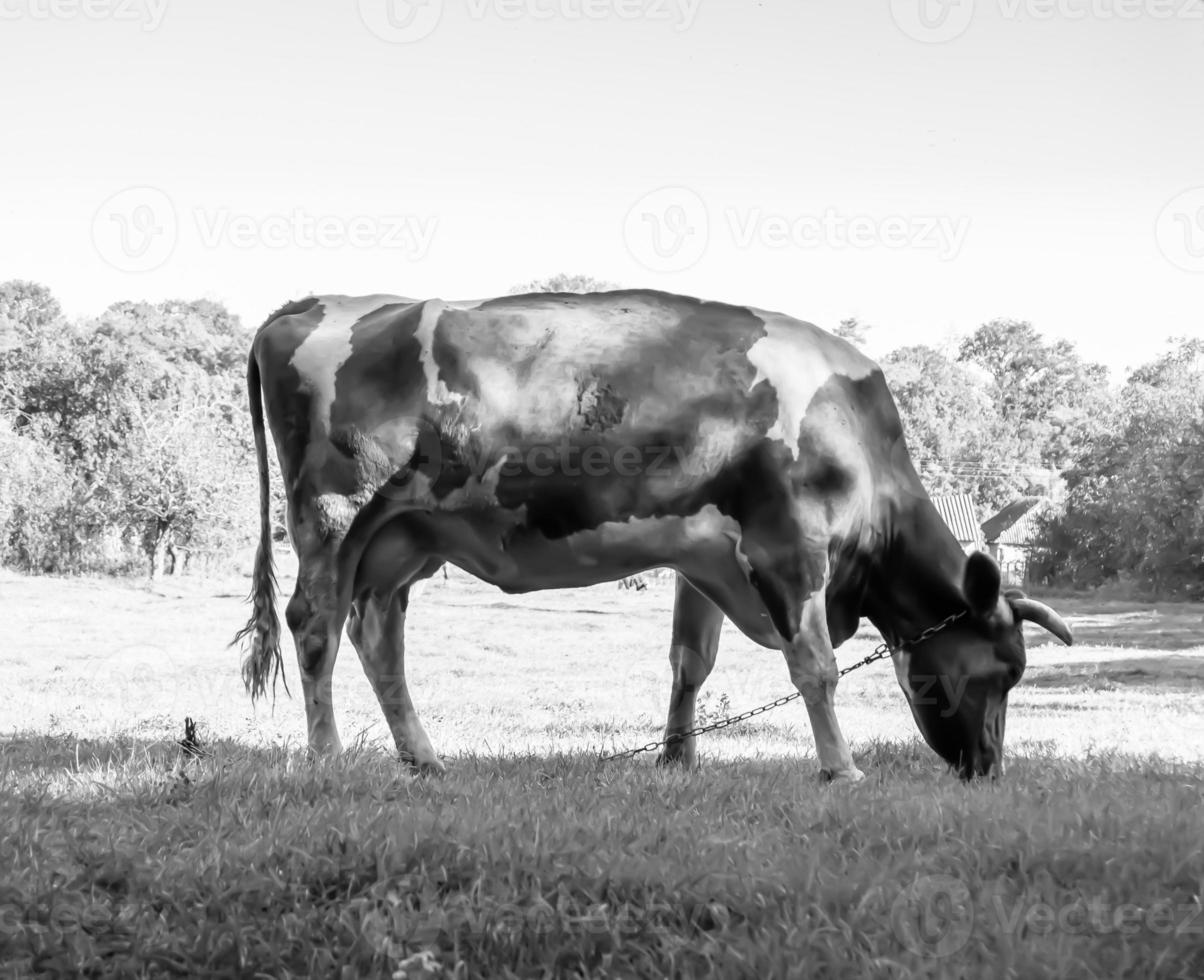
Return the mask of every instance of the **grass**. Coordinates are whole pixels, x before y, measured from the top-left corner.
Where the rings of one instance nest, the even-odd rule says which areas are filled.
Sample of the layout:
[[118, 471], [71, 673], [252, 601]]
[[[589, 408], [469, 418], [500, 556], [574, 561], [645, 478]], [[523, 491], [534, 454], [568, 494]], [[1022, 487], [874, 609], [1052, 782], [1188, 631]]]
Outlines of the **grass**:
[[[304, 714], [295, 700], [251, 710], [225, 642], [243, 617], [240, 583], [179, 583], [159, 592], [100, 581], [0, 578], [5, 620], [0, 638], [0, 821], [0, 976], [458, 977], [1085, 976], [1195, 977], [1204, 974], [1204, 843], [1199, 832], [1204, 770], [1204, 608], [1058, 601], [1084, 643], [1069, 650], [1039, 641], [1009, 713], [1009, 771], [997, 785], [965, 787], [947, 775], [917, 738], [888, 664], [865, 668], [842, 681], [838, 710], [868, 780], [849, 791], [819, 785], [804, 714], [796, 704], [704, 740], [702, 770], [691, 774], [657, 772], [647, 758], [601, 765], [595, 750], [642, 743], [663, 723], [671, 587], [656, 583], [638, 594], [609, 587], [512, 598], [453, 574], [414, 603], [407, 662], [427, 728], [452, 764], [444, 779], [413, 779], [391, 760], [383, 723], [348, 645], [336, 676], [336, 704], [349, 752], [334, 762], [308, 763], [300, 749]], [[782, 661], [728, 630], [702, 708], [718, 718], [789, 690]], [[186, 713], [198, 719], [206, 757], [186, 761], [176, 745]], [[867, 632], [839, 652], [842, 662], [862, 656], [876, 640]]]

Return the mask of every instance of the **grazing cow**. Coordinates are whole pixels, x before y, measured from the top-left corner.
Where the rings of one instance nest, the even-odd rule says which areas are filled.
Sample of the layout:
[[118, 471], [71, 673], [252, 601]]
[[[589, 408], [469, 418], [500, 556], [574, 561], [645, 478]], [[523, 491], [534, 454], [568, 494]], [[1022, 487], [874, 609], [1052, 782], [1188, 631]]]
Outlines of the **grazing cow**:
[[[244, 677], [253, 698], [263, 694], [282, 668], [275, 611], [264, 422], [265, 409], [286, 484], [289, 531], [301, 564], [285, 618], [295, 638], [312, 751], [339, 750], [329, 683], [344, 621], [403, 758], [424, 771], [442, 768], [405, 688], [403, 631], [411, 587], [449, 561], [508, 592], [591, 585], [665, 565], [678, 571], [671, 643], [672, 691], [665, 737], [680, 736], [693, 726], [696, 694], [713, 667], [723, 616], [760, 645], [780, 649], [809, 714], [822, 774], [838, 781], [861, 779], [834, 712], [838, 647], [867, 615], [895, 650], [897, 676], [925, 740], [965, 778], [992, 773], [1001, 761], [1008, 693], [1026, 668], [1021, 620], [1036, 622], [1069, 644], [1071, 632], [1052, 609], [1015, 593], [1001, 594], [998, 567], [985, 555], [966, 556], [937, 514], [909, 461], [896, 408], [878, 367], [851, 346], [805, 322], [761, 310], [641, 290], [588, 294], [531, 294], [467, 303], [323, 295], [288, 304], [262, 325], [249, 358], [248, 385], [261, 485], [262, 532], [255, 568]], [[661, 762], [694, 763], [694, 739], [677, 737], [662, 752]], [[922, 631], [957, 613], [957, 621], [912, 645]]]

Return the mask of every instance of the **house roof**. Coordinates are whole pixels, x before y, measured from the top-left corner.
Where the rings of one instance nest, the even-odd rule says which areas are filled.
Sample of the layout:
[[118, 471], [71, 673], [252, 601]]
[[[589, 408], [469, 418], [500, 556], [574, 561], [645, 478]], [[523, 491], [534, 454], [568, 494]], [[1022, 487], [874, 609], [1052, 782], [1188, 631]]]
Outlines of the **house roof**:
[[1011, 502], [982, 524], [982, 532], [987, 542], [1025, 546], [1031, 544], [1035, 539], [1039, 530], [1039, 519], [1049, 506], [1048, 497], [1021, 497]]
[[932, 501], [941, 517], [960, 543], [967, 544], [978, 544], [983, 540], [976, 509], [971, 494], [946, 494], [931, 497]]

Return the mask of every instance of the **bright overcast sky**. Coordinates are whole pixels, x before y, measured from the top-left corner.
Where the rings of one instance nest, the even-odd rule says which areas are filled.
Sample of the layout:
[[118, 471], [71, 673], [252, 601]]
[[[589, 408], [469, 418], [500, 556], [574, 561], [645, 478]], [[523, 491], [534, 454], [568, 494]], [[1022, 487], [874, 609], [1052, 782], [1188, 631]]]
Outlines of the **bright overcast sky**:
[[45, 282], [73, 315], [96, 313], [115, 300], [212, 297], [255, 325], [285, 300], [312, 292], [390, 293], [451, 299], [486, 296], [558, 270], [782, 310], [827, 327], [852, 314], [875, 326], [874, 352], [917, 341], [939, 344], [997, 315], [1031, 320], [1048, 335], [1073, 338], [1087, 355], [1120, 370], [1157, 354], [1168, 335], [1204, 335], [1204, 7], [1192, 0], [522, 0], [364, 0], [341, 3], [214, 0], [0, 0], [0, 276]]

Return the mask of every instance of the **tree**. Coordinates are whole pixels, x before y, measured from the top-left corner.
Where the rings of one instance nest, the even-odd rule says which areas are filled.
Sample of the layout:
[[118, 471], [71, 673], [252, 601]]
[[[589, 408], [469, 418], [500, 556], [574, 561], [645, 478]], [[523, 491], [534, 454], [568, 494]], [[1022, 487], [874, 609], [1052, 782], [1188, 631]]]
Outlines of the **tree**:
[[0, 415], [0, 560], [27, 571], [50, 572], [61, 570], [59, 558], [65, 551], [63, 514], [70, 502], [72, 480], [62, 463], [44, 443], [26, 432], [18, 431], [11, 417]]
[[866, 324], [862, 324], [856, 317], [850, 317], [840, 321], [837, 327], [832, 331], [834, 335], [858, 347], [864, 347], [868, 338], [868, 334], [872, 327]]
[[1076, 448], [1089, 442], [1100, 418], [1105, 414], [1109, 395], [1107, 368], [1084, 360], [1069, 340], [1047, 342], [1028, 321], [997, 319], [983, 325], [959, 345], [958, 361], [979, 366], [993, 379], [992, 395], [1000, 420], [1014, 431], [1024, 452], [1024, 462], [1059, 468], [1069, 465], [1076, 459]]
[[[114, 516], [137, 541], [152, 579], [163, 572], [165, 551], [171, 547], [213, 547], [230, 540], [240, 526], [245, 528], [254, 526], [256, 498], [252, 468], [243, 464], [251, 457], [240, 444], [239, 432], [229, 425], [218, 399], [188, 393], [152, 402], [135, 410], [135, 423], [113, 477], [120, 490], [119, 507]], [[221, 379], [214, 379], [214, 384], [221, 387]]]
[[0, 410], [18, 413], [17, 424], [22, 424], [19, 393], [25, 386], [30, 375], [46, 355], [46, 348], [57, 343], [59, 333], [64, 325], [60, 306], [47, 287], [29, 281], [11, 280], [0, 284]]
[[[156, 304], [116, 303], [94, 321], [74, 324], [43, 319], [39, 330], [22, 323], [22, 344], [1, 356], [5, 397], [0, 409], [11, 430], [23, 439], [12, 451], [38, 445], [40, 473], [54, 460], [60, 471], [56, 485], [66, 496], [55, 505], [53, 522], [60, 530], [57, 552], [40, 560], [16, 557], [25, 566], [78, 572], [127, 560], [129, 548], [145, 557], [153, 574], [161, 570], [163, 549], [172, 542], [215, 549], [246, 535], [254, 520], [239, 525], [238, 491], [254, 501], [244, 461], [253, 457], [245, 416], [244, 365], [249, 338], [237, 319], [213, 302], [171, 302]], [[35, 528], [29, 507], [6, 518], [10, 524], [19, 517], [23, 529]], [[9, 306], [53, 312], [56, 306], [26, 303]]]
[[62, 311], [60, 305], [47, 287], [31, 281], [12, 280], [0, 283], [0, 337], [11, 331], [28, 334], [43, 330], [62, 321]]
[[538, 292], [561, 292], [578, 293], [613, 290], [620, 288], [617, 284], [582, 274], [571, 274], [560, 273], [514, 286], [509, 291], [510, 296]]
[[1068, 489], [1066, 511], [1049, 522], [1047, 543], [1039, 559], [1046, 575], [1081, 586], [1093, 586], [1124, 576], [1159, 594], [1204, 595], [1204, 340], [1177, 340], [1175, 349], [1134, 371], [1122, 390], [1110, 425], [1099, 429], [1076, 465], [1066, 475]]
[[1020, 462], [1021, 450], [1013, 433], [999, 418], [988, 383], [961, 364], [952, 361], [934, 349], [923, 345], [901, 348], [887, 355], [881, 364], [900, 413], [910, 453], [925, 486], [931, 493], [970, 492], [983, 507], [1001, 506], [1025, 490], [1030, 479]]
[[189, 301], [172, 300], [154, 304], [122, 302], [113, 304], [96, 320], [95, 329], [101, 335], [121, 337], [130, 345], [139, 347], [147, 359], [166, 373], [196, 369], [209, 376], [244, 369], [251, 336], [243, 327], [240, 320], [221, 305], [208, 300]]

